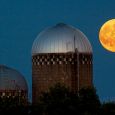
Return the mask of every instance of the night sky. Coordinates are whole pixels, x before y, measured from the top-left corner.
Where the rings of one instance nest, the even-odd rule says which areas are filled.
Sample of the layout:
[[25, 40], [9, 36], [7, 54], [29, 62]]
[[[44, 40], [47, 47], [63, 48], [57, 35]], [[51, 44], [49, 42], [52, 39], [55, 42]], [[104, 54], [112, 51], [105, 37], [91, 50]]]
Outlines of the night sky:
[[69, 24], [81, 30], [88, 38], [92, 45], [93, 49], [93, 55], [94, 59], [93, 62], [94, 66], [93, 73], [94, 73], [93, 77], [94, 77], [93, 81], [95, 86], [97, 90], [97, 93], [102, 101], [109, 101], [114, 100], [115, 102], [115, 54], [105, 50], [100, 44], [98, 36], [99, 30], [103, 23], [108, 20], [111, 19], [115, 18], [115, 0], [0, 0], [0, 64], [3, 64], [16, 69], [22, 73], [25, 77], [28, 83], [29, 89], [29, 98], [31, 98], [31, 76], [32, 78], [31, 71], [31, 50], [32, 44], [34, 40], [39, 33], [40, 32], [47, 27], [52, 26], [58, 23], [63, 22], [67, 24]]

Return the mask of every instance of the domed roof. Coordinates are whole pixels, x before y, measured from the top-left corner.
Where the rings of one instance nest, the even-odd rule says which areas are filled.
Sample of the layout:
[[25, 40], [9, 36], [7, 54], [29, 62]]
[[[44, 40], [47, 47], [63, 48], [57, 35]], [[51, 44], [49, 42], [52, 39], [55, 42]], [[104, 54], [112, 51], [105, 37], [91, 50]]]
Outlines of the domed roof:
[[76, 48], [78, 49], [76, 50], [82, 53], [92, 53], [92, 48], [90, 43], [85, 35], [79, 30], [69, 25], [63, 24], [64, 23], [60, 23], [56, 25], [47, 29], [46, 29], [39, 34], [35, 40], [32, 47], [32, 55], [35, 55], [39, 53], [61, 53], [74, 52]]
[[23, 76], [17, 71], [16, 70], [3, 65], [0, 65], [0, 90], [27, 90], [28, 88], [27, 89], [27, 84]]

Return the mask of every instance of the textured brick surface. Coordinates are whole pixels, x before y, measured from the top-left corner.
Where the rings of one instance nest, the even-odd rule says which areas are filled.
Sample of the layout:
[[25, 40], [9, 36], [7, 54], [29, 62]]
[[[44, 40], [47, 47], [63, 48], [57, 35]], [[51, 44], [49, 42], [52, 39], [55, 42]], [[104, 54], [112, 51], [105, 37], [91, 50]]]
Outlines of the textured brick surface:
[[32, 87], [33, 93], [32, 97], [33, 99], [33, 103], [35, 103], [37, 102], [39, 97], [41, 93], [41, 92], [48, 91], [48, 88], [59, 82], [64, 83], [68, 88], [69, 86], [70, 90], [75, 91], [79, 90], [80, 88], [92, 86], [92, 54], [88, 54], [86, 53], [82, 54], [70, 53], [52, 53], [50, 54], [39, 54], [32, 57], [32, 84], [33, 82]]

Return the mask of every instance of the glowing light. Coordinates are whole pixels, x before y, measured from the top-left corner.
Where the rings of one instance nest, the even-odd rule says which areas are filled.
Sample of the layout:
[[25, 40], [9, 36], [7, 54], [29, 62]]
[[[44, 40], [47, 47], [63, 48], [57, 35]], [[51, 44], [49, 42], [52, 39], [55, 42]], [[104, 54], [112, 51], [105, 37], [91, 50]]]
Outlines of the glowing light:
[[100, 42], [104, 48], [108, 50], [108, 51], [115, 52], [115, 19], [112, 19], [108, 21], [103, 24], [100, 30], [99, 34], [99, 38]]

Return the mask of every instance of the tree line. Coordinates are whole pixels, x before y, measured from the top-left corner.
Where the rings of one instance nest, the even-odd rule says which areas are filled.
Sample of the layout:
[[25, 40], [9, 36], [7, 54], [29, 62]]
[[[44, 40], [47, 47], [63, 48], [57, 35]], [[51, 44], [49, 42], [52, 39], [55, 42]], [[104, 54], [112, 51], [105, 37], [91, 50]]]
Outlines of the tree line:
[[20, 98], [20, 104], [19, 101], [19, 97], [11, 97], [9, 98], [5, 97], [1, 97], [0, 100], [0, 114], [3, 115], [8, 115], [6, 114], [15, 115], [23, 115], [21, 114], [28, 115], [115, 115], [115, 103], [113, 102], [101, 103], [97, 94], [95, 88], [84, 88], [82, 89], [78, 92], [72, 92], [67, 88], [63, 85], [58, 83], [53, 87], [49, 88], [49, 90], [48, 92], [44, 92], [39, 98], [39, 100], [37, 104], [25, 103], [23, 99]]

